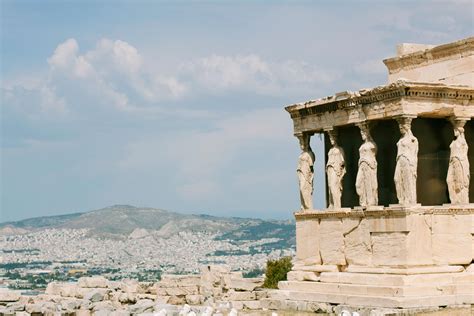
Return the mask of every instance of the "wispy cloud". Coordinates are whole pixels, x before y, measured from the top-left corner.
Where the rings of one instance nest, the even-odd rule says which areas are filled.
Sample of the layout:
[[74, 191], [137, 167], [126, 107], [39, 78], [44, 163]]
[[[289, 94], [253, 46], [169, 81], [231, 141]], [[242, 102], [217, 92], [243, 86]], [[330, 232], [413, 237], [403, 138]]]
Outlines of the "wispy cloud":
[[[235, 175], [229, 175], [228, 170], [235, 170], [235, 165], [242, 156], [259, 156], [269, 147], [284, 140], [288, 139], [291, 134], [291, 125], [286, 114], [279, 109], [262, 109], [252, 111], [240, 116], [229, 118], [222, 118], [209, 127], [207, 131], [199, 130], [171, 135], [165, 133], [156, 138], [136, 141], [128, 145], [124, 156], [118, 163], [120, 168], [130, 170], [159, 170], [165, 166], [173, 169], [177, 179], [177, 191], [183, 198], [192, 200], [210, 198], [227, 190], [222, 184], [224, 174], [227, 185], [231, 185]], [[251, 168], [257, 173], [258, 164]], [[241, 177], [237, 180], [241, 183], [246, 179]]]

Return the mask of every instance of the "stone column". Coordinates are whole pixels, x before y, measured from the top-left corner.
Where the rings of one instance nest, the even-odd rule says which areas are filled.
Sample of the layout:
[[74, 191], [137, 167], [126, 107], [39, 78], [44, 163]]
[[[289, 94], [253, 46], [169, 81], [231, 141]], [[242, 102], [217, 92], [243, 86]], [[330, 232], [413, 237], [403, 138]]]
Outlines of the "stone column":
[[418, 155], [418, 151], [419, 147], [417, 138], [413, 134], [411, 130], [411, 122], [413, 117], [404, 116], [397, 119], [399, 126], [401, 137], [397, 143], [397, 152], [396, 165], [394, 178], [397, 196], [400, 205], [405, 206], [415, 205], [417, 202], [417, 177]]
[[310, 146], [310, 135], [305, 133], [296, 135], [300, 143], [300, 147], [302, 151], [299, 157], [297, 169], [297, 174], [299, 183], [301, 206], [301, 210], [313, 210], [313, 202], [312, 198], [313, 190], [313, 185], [314, 171], [313, 169], [315, 158], [314, 154]]
[[370, 129], [367, 122], [364, 122], [357, 125], [360, 129], [361, 135], [364, 142], [359, 149], [359, 155], [358, 170], [356, 178], [356, 191], [359, 197], [360, 206], [365, 207], [378, 205], [378, 193], [377, 170], [377, 163], [376, 159], [377, 147], [370, 134]]
[[329, 202], [328, 208], [335, 209], [341, 209], [341, 200], [343, 188], [342, 183], [343, 178], [346, 172], [345, 163], [345, 158], [343, 149], [337, 144], [337, 134], [336, 130], [327, 130], [330, 142], [332, 146], [328, 153], [326, 168], [327, 180], [328, 194]]
[[453, 125], [455, 138], [450, 145], [450, 155], [448, 171], [446, 179], [451, 203], [459, 205], [469, 204], [469, 193], [470, 171], [468, 156], [468, 146], [464, 134], [464, 126], [467, 120], [468, 119], [453, 118], [451, 121]]

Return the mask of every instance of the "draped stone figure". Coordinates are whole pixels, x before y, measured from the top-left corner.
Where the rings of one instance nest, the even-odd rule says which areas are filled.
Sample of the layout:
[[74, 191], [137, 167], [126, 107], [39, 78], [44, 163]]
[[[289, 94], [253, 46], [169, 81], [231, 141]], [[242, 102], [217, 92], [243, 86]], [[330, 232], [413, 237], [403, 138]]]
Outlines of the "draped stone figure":
[[378, 194], [377, 171], [377, 163], [376, 158], [377, 148], [371, 137], [368, 124], [364, 123], [359, 125], [360, 130], [363, 142], [359, 149], [359, 155], [358, 170], [356, 178], [356, 191], [359, 196], [359, 202], [360, 206], [374, 206], [378, 204]]
[[314, 174], [313, 167], [315, 159], [314, 153], [312, 151], [309, 143], [310, 141], [310, 136], [305, 134], [298, 137], [300, 143], [300, 147], [302, 151], [299, 158], [297, 169], [297, 174], [299, 183], [301, 204], [301, 210], [309, 210], [313, 209], [313, 203], [312, 199], [313, 189], [313, 178]]
[[468, 146], [464, 134], [464, 121], [460, 122], [455, 122], [454, 131], [455, 138], [450, 145], [450, 157], [447, 178], [447, 183], [451, 204], [469, 204], [469, 191], [470, 173], [468, 155]]
[[329, 204], [329, 208], [341, 208], [342, 185], [342, 181], [344, 176], [346, 172], [345, 165], [344, 151], [337, 143], [337, 133], [333, 130], [328, 131], [329, 138], [332, 146], [328, 153], [328, 157], [326, 166], [327, 180], [328, 190]]
[[416, 192], [418, 156], [418, 139], [412, 134], [411, 127], [411, 118], [402, 118], [398, 120], [401, 137], [397, 143], [397, 150], [396, 165], [394, 179], [398, 201], [402, 205], [413, 205], [417, 203], [417, 192]]

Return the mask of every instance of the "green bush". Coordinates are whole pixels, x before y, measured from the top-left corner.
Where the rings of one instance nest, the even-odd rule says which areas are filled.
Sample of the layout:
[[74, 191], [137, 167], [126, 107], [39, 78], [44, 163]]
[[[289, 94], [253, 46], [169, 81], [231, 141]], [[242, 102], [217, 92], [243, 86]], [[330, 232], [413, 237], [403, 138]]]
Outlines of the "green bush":
[[268, 260], [267, 262], [264, 282], [263, 287], [268, 288], [277, 288], [279, 281], [283, 281], [287, 280], [287, 273], [292, 269], [291, 257], [285, 257], [275, 260]]

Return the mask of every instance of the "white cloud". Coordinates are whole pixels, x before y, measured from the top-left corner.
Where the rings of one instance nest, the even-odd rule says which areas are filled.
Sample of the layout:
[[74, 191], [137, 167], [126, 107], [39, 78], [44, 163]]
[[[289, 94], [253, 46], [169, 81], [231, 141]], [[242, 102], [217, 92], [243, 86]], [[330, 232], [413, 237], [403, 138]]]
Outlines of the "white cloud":
[[301, 61], [288, 60], [282, 61], [266, 61], [257, 55], [251, 54], [249, 55], [223, 56], [215, 55], [208, 57], [196, 59], [181, 65], [181, 72], [183, 77], [189, 79], [189, 85], [195, 85], [198, 91], [204, 89], [212, 93], [221, 93], [238, 90], [256, 93], [266, 95], [278, 95], [290, 93], [297, 91], [308, 91], [322, 83], [328, 83], [336, 79], [336, 75], [322, 70], [308, 63]]
[[69, 39], [64, 42], [58, 45], [53, 54], [49, 59], [48, 57], [48, 62], [52, 67], [65, 68], [69, 67], [76, 60], [76, 56], [79, 49], [78, 42], [74, 39]]
[[65, 99], [57, 95], [55, 87], [49, 84], [48, 83], [47, 79], [34, 77], [32, 76], [6, 81], [2, 83], [2, 98], [4, 102], [2, 106], [12, 108], [14, 107], [16, 111], [22, 113], [27, 117], [33, 117], [43, 115], [59, 114], [62, 115], [67, 113], [67, 107]]
[[[263, 152], [269, 146], [285, 141], [291, 133], [291, 122], [282, 109], [263, 109], [251, 111], [238, 117], [222, 118], [212, 125], [210, 130], [204, 131], [199, 130], [170, 135], [157, 135], [153, 139], [141, 140], [128, 145], [125, 155], [118, 163], [119, 168], [138, 171], [150, 170], [171, 169], [178, 180], [177, 187], [178, 193], [187, 199], [206, 199], [226, 191], [233, 180], [233, 175], [221, 180], [222, 175], [227, 175], [229, 170], [235, 170], [233, 165], [237, 160], [246, 155], [257, 155]], [[240, 185], [243, 179], [235, 177], [235, 181]], [[259, 166], [251, 166], [251, 171]], [[240, 166], [243, 162], [237, 162]], [[223, 187], [224, 182], [227, 186]]]

